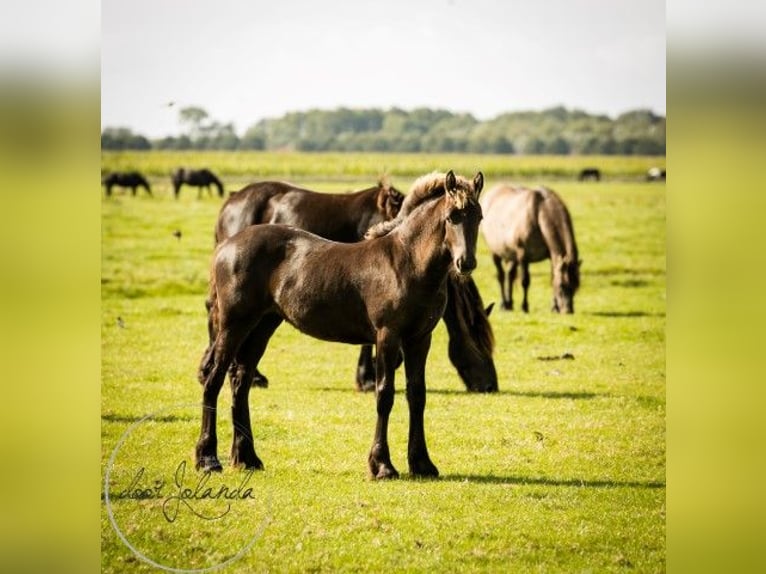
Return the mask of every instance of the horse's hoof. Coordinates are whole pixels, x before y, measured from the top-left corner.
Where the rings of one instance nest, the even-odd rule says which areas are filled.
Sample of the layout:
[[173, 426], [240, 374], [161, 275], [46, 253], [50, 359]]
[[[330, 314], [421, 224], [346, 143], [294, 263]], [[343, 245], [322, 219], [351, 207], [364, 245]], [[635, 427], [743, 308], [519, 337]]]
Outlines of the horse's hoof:
[[513, 308], [512, 304], [505, 302], [503, 302], [502, 305], [501, 305], [504, 310], [513, 310]]
[[399, 473], [393, 466], [391, 463], [377, 462], [371, 459], [369, 462], [370, 473], [373, 478], [377, 480], [395, 479], [399, 477]]
[[373, 380], [366, 380], [362, 381], [357, 381], [357, 390], [361, 392], [367, 392], [374, 391], [376, 382]]
[[395, 479], [399, 478], [399, 472], [391, 466], [381, 465], [378, 471], [375, 475], [375, 480], [384, 480]]
[[429, 459], [425, 459], [410, 464], [410, 474], [415, 477], [436, 478], [439, 476], [439, 472], [437, 468]]
[[240, 468], [246, 470], [264, 470], [264, 466], [261, 460], [256, 456], [255, 458], [247, 461], [243, 460], [232, 459], [232, 466], [236, 468]]
[[223, 469], [221, 464], [216, 455], [212, 456], [204, 456], [197, 460], [196, 465], [196, 469], [205, 472], [222, 472]]

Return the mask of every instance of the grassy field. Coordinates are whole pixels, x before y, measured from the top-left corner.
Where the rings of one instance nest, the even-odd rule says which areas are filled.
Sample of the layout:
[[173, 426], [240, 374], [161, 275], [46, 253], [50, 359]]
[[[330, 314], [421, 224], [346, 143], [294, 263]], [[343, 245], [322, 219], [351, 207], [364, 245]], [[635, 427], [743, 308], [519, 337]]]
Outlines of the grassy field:
[[150, 176], [166, 177], [179, 166], [209, 167], [219, 174], [236, 180], [258, 177], [304, 178], [341, 181], [376, 176], [384, 172], [414, 178], [423, 174], [423, 166], [448, 166], [460, 174], [481, 169], [487, 177], [522, 177], [575, 178], [584, 167], [598, 167], [605, 179], [642, 180], [651, 166], [665, 168], [665, 157], [623, 156], [520, 156], [510, 155], [360, 153], [299, 153], [242, 151], [238, 152], [210, 151], [184, 152], [153, 151], [149, 152], [105, 152], [102, 156], [102, 167], [104, 171], [138, 170]]
[[[126, 545], [163, 566], [180, 569], [206, 568], [231, 560], [224, 572], [415, 571], [454, 572], [662, 572], [665, 565], [665, 185], [614, 180], [598, 184], [560, 181], [554, 185], [571, 209], [583, 262], [581, 287], [573, 316], [551, 315], [547, 263], [533, 265], [529, 315], [496, 309], [491, 317], [497, 343], [495, 358], [501, 391], [493, 395], [469, 395], [448, 360], [445, 328], [437, 327], [428, 363], [426, 429], [431, 456], [443, 476], [435, 481], [412, 480], [406, 474], [407, 411], [402, 370], [397, 373], [397, 393], [389, 431], [393, 463], [404, 473], [401, 480], [378, 484], [366, 478], [366, 459], [374, 431], [374, 397], [354, 391], [356, 348], [313, 340], [284, 325], [277, 331], [260, 366], [272, 381], [269, 389], [253, 389], [250, 402], [256, 448], [267, 469], [251, 476], [228, 468], [207, 485], [250, 488], [249, 496], [227, 502], [178, 498], [184, 487], [194, 489], [200, 478], [190, 467], [199, 427], [200, 388], [194, 375], [206, 342], [204, 296], [219, 198], [197, 199], [190, 187], [174, 202], [167, 177], [159, 173], [181, 158], [149, 154], [104, 155], [103, 168], [128, 165], [153, 173], [154, 198], [118, 193], [102, 202], [102, 476], [110, 475], [109, 505], [102, 494], [102, 571], [107, 572], [147, 572], [156, 570]], [[357, 174], [342, 157], [303, 177], [301, 183], [327, 192], [368, 186], [385, 166], [398, 188], [407, 190], [415, 175], [454, 166], [466, 176], [483, 167], [481, 157], [445, 156], [402, 156], [403, 171], [362, 158], [367, 172]], [[500, 299], [489, 252], [480, 238], [479, 266], [473, 275], [486, 303]], [[227, 457], [231, 432], [228, 387], [219, 400], [219, 455]], [[240, 154], [208, 156], [207, 166], [223, 172], [227, 190], [247, 179], [246, 173], [223, 169]], [[307, 166], [318, 156], [294, 155], [290, 161]], [[291, 170], [280, 165], [272, 176], [282, 178]], [[487, 168], [487, 186], [501, 180]], [[574, 360], [546, 360], [566, 353]], [[251, 180], [269, 175], [253, 169]]]

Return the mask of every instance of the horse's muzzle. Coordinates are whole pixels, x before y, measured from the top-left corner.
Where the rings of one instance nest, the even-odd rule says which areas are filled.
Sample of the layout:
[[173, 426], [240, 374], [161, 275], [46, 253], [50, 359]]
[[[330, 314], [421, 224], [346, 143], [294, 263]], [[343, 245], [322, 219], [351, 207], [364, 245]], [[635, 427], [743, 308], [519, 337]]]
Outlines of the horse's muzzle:
[[455, 267], [459, 274], [463, 275], [467, 275], [471, 273], [477, 266], [477, 261], [475, 257], [469, 258], [459, 258], [454, 261]]

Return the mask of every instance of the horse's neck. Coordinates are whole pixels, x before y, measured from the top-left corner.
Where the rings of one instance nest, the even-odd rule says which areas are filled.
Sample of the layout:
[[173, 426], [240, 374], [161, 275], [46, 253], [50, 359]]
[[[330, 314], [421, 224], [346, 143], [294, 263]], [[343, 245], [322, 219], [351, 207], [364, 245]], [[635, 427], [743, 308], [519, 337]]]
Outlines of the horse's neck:
[[444, 243], [444, 223], [439, 216], [438, 212], [441, 202], [437, 200], [424, 205], [411, 214], [406, 221], [392, 232], [392, 236], [401, 242], [409, 259], [419, 275], [446, 275], [449, 269], [450, 259]]
[[562, 206], [556, 206], [551, 213], [544, 213], [543, 216], [547, 221], [541, 223], [541, 229], [545, 235], [545, 239], [552, 257], [555, 256], [563, 259], [567, 261], [575, 261], [579, 258], [570, 217]]

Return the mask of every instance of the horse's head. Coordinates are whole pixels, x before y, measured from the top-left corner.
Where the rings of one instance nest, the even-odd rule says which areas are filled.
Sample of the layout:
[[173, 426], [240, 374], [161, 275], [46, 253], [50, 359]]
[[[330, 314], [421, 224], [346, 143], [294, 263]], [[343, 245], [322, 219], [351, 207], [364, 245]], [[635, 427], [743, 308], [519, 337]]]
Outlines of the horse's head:
[[444, 206], [445, 228], [445, 242], [451, 254], [455, 270], [462, 275], [469, 274], [476, 266], [476, 247], [479, 225], [482, 218], [482, 212], [479, 203], [479, 196], [483, 186], [483, 174], [479, 171], [472, 181], [458, 177], [450, 170], [445, 176], [445, 199]]
[[496, 392], [498, 388], [498, 379], [495, 364], [492, 356], [495, 342], [493, 331], [488, 319], [493, 304], [485, 309], [476, 284], [470, 277], [458, 277], [451, 274], [448, 281], [448, 298], [443, 317], [449, 336], [448, 352], [450, 360], [456, 368], [469, 392]]
[[404, 195], [394, 187], [393, 187], [385, 176], [378, 182], [377, 208], [384, 221], [392, 220], [398, 215], [404, 199]]
[[581, 260], [576, 260], [572, 261], [562, 257], [558, 257], [554, 260], [553, 267], [553, 291], [554, 295], [553, 300], [552, 310], [557, 312], [570, 314], [574, 312], [574, 296], [579, 286], [579, 268], [581, 264]]

